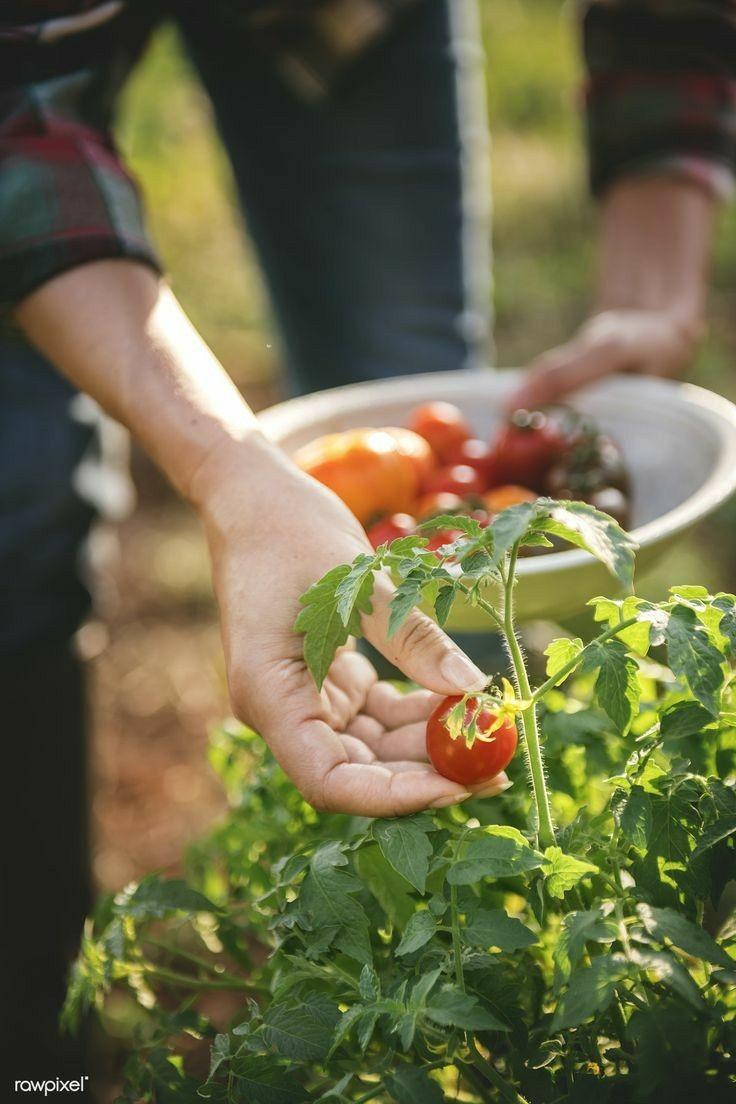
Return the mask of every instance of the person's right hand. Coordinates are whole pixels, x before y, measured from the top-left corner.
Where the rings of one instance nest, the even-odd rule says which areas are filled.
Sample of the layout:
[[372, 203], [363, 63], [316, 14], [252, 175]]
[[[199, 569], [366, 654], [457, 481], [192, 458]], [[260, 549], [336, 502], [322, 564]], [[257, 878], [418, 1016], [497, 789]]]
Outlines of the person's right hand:
[[699, 328], [680, 319], [672, 312], [638, 309], [605, 310], [594, 315], [584, 323], [568, 342], [545, 352], [531, 363], [521, 383], [507, 402], [510, 409], [531, 408], [562, 399], [574, 391], [611, 374], [624, 372], [664, 377], [677, 377], [685, 370], [693, 356], [701, 333]]
[[[303, 639], [292, 628], [300, 608], [299, 597], [329, 570], [371, 549], [358, 521], [334, 494], [298, 470], [272, 446], [257, 437], [244, 444], [233, 444], [214, 457], [198, 475], [193, 497], [199, 502], [211, 550], [232, 703], [237, 716], [260, 732], [305, 798], [318, 809], [372, 816], [400, 815], [457, 802], [468, 796], [468, 790], [438, 774], [427, 761], [423, 726], [439, 695], [482, 690], [488, 679], [434, 623], [416, 609], [390, 641], [387, 630], [392, 584], [387, 577], [377, 577], [372, 614], [364, 618], [364, 634], [380, 652], [425, 690], [406, 696], [379, 682], [367, 659], [349, 648], [339, 650], [320, 693], [303, 659]], [[475, 790], [486, 795], [500, 792], [509, 782], [503, 775]]]

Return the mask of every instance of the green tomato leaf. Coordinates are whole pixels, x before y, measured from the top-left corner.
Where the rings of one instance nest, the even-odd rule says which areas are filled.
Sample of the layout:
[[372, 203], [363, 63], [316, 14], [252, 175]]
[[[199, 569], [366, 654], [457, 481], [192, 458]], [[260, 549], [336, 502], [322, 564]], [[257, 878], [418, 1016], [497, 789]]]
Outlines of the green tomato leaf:
[[232, 1070], [238, 1084], [238, 1094], [250, 1104], [300, 1104], [309, 1097], [307, 1091], [294, 1077], [294, 1067], [286, 1067], [270, 1056], [259, 1056], [247, 1055], [233, 1059]]
[[549, 677], [553, 677], [583, 651], [583, 642], [579, 637], [573, 638], [564, 637], [553, 640], [545, 649], [544, 654], [547, 658], [546, 673]]
[[344, 626], [349, 625], [352, 619], [354, 610], [362, 603], [367, 586], [372, 593], [373, 581], [373, 575], [381, 566], [381, 556], [366, 553], [358, 555], [353, 562], [347, 575], [338, 583], [335, 593], [337, 601], [337, 611]]
[[445, 986], [433, 995], [426, 1008], [426, 1016], [434, 1022], [444, 1026], [452, 1026], [474, 1031], [487, 1030], [508, 1031], [509, 1027], [480, 1005], [476, 998], [453, 986]]
[[736, 833], [736, 814], [731, 814], [718, 820], [707, 828], [699, 838], [698, 842], [692, 854], [693, 859], [714, 847], [719, 843]]
[[683, 605], [678, 605], [671, 613], [666, 635], [669, 663], [674, 674], [686, 682], [693, 694], [713, 717], [718, 715], [720, 690], [724, 679], [722, 666], [723, 657], [710, 641], [705, 629], [698, 620], [693, 610]]
[[549, 895], [555, 898], [562, 899], [566, 893], [577, 885], [581, 878], [589, 874], [598, 873], [598, 867], [585, 861], [566, 854], [558, 846], [553, 846], [546, 849], [544, 853], [544, 862], [545, 886]]
[[663, 739], [679, 739], [699, 734], [706, 726], [713, 723], [713, 716], [698, 701], [692, 700], [678, 701], [666, 709], [660, 714], [660, 733]]
[[492, 558], [494, 565], [500, 563], [504, 556], [516, 542], [528, 533], [538, 516], [537, 504], [532, 502], [519, 504], [502, 510], [492, 521], [485, 531], [485, 539], [492, 545]]
[[308, 993], [296, 1003], [290, 1002], [273, 1004], [264, 1014], [262, 1033], [266, 1044], [285, 1057], [304, 1062], [321, 1061], [329, 1052], [335, 1030], [340, 1019], [340, 1013], [336, 1005], [323, 993]]
[[358, 876], [382, 908], [393, 925], [403, 930], [415, 912], [415, 902], [411, 895], [411, 888], [407, 881], [388, 863], [377, 844], [366, 845], [354, 852], [353, 860]]
[[553, 952], [556, 984], [566, 981], [582, 957], [587, 942], [611, 942], [616, 938], [617, 924], [607, 916], [612, 906], [608, 903], [606, 907], [599, 905], [590, 910], [571, 912], [564, 917], [556, 946]]
[[488, 910], [480, 909], [474, 911], [461, 931], [461, 937], [469, 946], [488, 948], [497, 947], [501, 952], [511, 953], [538, 943], [538, 936], [518, 919], [510, 916], [502, 909]]
[[470, 835], [459, 860], [450, 867], [446, 880], [453, 885], [472, 885], [484, 877], [508, 877], [541, 867], [545, 861], [543, 856], [532, 848], [522, 834], [516, 829], [509, 826], [490, 826], [483, 829], [477, 829]]
[[713, 606], [723, 614], [719, 623], [719, 631], [726, 639], [732, 653], [736, 651], [736, 596], [722, 593], [717, 595], [713, 601]]
[[372, 824], [372, 833], [384, 856], [393, 868], [422, 894], [424, 894], [432, 847], [421, 821], [409, 818], [377, 820]]
[[617, 984], [625, 978], [627, 973], [627, 964], [622, 955], [611, 955], [594, 959], [591, 965], [578, 970], [572, 976], [568, 988], [559, 1001], [551, 1025], [551, 1031], [555, 1031], [577, 1026], [597, 1013], [603, 1012], [611, 1002]]
[[705, 930], [671, 908], [656, 908], [646, 904], [640, 904], [637, 908], [637, 912], [647, 932], [654, 938], [661, 942], [667, 939], [685, 953], [718, 966], [733, 968], [736, 962]]
[[396, 950], [398, 957], [417, 951], [432, 939], [437, 929], [437, 921], [429, 910], [422, 910], [413, 915], [406, 926], [401, 940]]
[[636, 544], [612, 518], [586, 503], [573, 501], [556, 502], [550, 499], [540, 499], [535, 506], [541, 513], [534, 528], [561, 538], [589, 552], [602, 562], [614, 576], [626, 585], [632, 584]]
[[389, 640], [403, 624], [413, 609], [422, 602], [427, 587], [436, 585], [431, 574], [423, 567], [418, 567], [408, 573], [405, 578], [401, 581], [391, 599], [388, 633]]
[[435, 516], [421, 523], [417, 528], [423, 533], [447, 530], [456, 530], [461, 532], [466, 536], [473, 539], [479, 539], [483, 534], [483, 530], [478, 521], [466, 514], [449, 515], [444, 514]]
[[699, 987], [685, 967], [672, 955], [667, 952], [655, 952], [632, 947], [631, 952], [631, 960], [643, 969], [655, 975], [656, 980], [666, 985], [679, 995], [697, 1011], [702, 1013], [707, 1010], [707, 1005], [702, 996]]
[[219, 911], [216, 905], [181, 879], [165, 879], [155, 874], [147, 876], [136, 885], [128, 887], [115, 896], [113, 910], [117, 914], [131, 917], [137, 920], [162, 918], [174, 912], [183, 912], [191, 914], [202, 912], [215, 913]]
[[435, 600], [434, 607], [435, 618], [440, 627], [444, 627], [449, 616], [456, 595], [456, 591], [452, 585], [449, 585], [441, 587]]
[[350, 635], [360, 635], [360, 613], [369, 612], [374, 579], [372, 571], [367, 570], [360, 576], [362, 581], [356, 593], [345, 599], [345, 607], [350, 606], [348, 621], [344, 621], [338, 609], [338, 588], [350, 577], [352, 568], [348, 565], [340, 565], [330, 571], [300, 598], [303, 608], [297, 617], [294, 628], [296, 632], [304, 634], [304, 658], [318, 688], [322, 686], [338, 648], [345, 644]]
[[311, 859], [308, 873], [302, 884], [299, 896], [300, 907], [308, 916], [315, 931], [335, 929], [334, 944], [347, 955], [363, 965], [372, 963], [368, 918], [361, 904], [351, 896], [362, 889], [362, 882], [351, 873], [340, 869], [348, 863], [339, 842], [334, 841], [320, 846]]
[[400, 1067], [388, 1075], [385, 1081], [385, 1087], [393, 1101], [397, 1104], [444, 1104], [446, 1098], [437, 1082], [432, 1079], [426, 1071], [418, 1067], [406, 1065]]
[[615, 822], [620, 829], [624, 838], [636, 847], [643, 850], [647, 848], [651, 835], [653, 823], [652, 796], [640, 786], [634, 785], [628, 793], [624, 791], [617, 791], [612, 800], [612, 809]]
[[601, 706], [622, 735], [626, 735], [638, 708], [641, 691], [636, 662], [629, 656], [625, 645], [619, 641], [612, 639], [603, 644], [593, 643], [586, 648], [583, 660], [582, 671], [590, 671], [598, 668], [599, 672], [595, 687], [596, 696]]

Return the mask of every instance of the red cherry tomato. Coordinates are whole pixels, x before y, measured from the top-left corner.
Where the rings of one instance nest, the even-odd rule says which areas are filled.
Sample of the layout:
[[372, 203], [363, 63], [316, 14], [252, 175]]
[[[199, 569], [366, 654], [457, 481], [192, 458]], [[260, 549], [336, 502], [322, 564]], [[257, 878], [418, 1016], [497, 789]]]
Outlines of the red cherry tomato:
[[430, 537], [427, 549], [431, 551], [435, 551], [444, 545], [454, 542], [462, 534], [462, 530], [441, 530], [435, 533]]
[[478, 784], [492, 779], [509, 764], [515, 753], [518, 739], [516, 725], [507, 718], [488, 740], [476, 738], [470, 748], [466, 745], [465, 732], [475, 713], [477, 729], [480, 736], [489, 732], [497, 715], [490, 706], [485, 706], [473, 697], [467, 699], [466, 704], [463, 731], [456, 739], [452, 738], [446, 725], [448, 714], [462, 699], [461, 695], [447, 696], [437, 707], [427, 722], [426, 746], [429, 757], [436, 770], [445, 777], [461, 784]]
[[425, 493], [452, 493], [461, 497], [479, 495], [485, 489], [485, 481], [477, 470], [467, 465], [456, 465], [441, 468], [429, 475], [424, 484], [423, 489]]
[[482, 480], [484, 485], [484, 489], [491, 485], [492, 480], [495, 476], [494, 451], [490, 444], [475, 438], [470, 438], [460, 444], [453, 454], [452, 459], [453, 464], [465, 465], [475, 469]]
[[417, 523], [415, 518], [408, 514], [398, 513], [379, 520], [367, 530], [368, 539], [374, 548], [384, 543], [388, 543], [400, 537], [410, 535], [415, 532]]
[[544, 490], [545, 477], [549, 469], [564, 455], [569, 443], [557, 424], [543, 412], [520, 410], [513, 414], [509, 422], [502, 429], [494, 443], [494, 476], [498, 482], [520, 484], [538, 490]]
[[444, 402], [430, 402], [416, 408], [409, 414], [408, 427], [416, 433], [425, 438], [440, 460], [446, 463], [450, 461], [455, 450], [467, 439], [471, 436], [471, 429], [462, 412], [454, 405]]
[[417, 517], [423, 520], [442, 514], [451, 514], [462, 513], [465, 505], [459, 495], [450, 493], [433, 493], [424, 495], [416, 502], [415, 513]]

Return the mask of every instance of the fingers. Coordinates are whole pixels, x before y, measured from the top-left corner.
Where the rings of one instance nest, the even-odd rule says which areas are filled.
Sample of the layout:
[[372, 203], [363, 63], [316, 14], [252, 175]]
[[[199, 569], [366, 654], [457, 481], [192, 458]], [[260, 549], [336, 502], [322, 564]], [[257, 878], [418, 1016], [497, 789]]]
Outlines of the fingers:
[[403, 693], [390, 683], [385, 681], [375, 682], [370, 690], [366, 699], [365, 712], [376, 720], [386, 728], [394, 728], [420, 721], [425, 721], [441, 699], [440, 696], [424, 690], [420, 690], [408, 693]]
[[343, 731], [359, 711], [363, 709], [371, 687], [376, 683], [377, 675], [374, 668], [367, 658], [347, 646], [338, 652], [330, 668], [329, 674], [322, 691], [322, 699], [326, 707], [326, 718], [336, 730]]
[[413, 765], [406, 769], [404, 764], [396, 764], [403, 769], [393, 770], [386, 764], [342, 763], [333, 768], [323, 781], [321, 809], [349, 813], [354, 815], [387, 817], [407, 815], [430, 808], [441, 808], [461, 801], [470, 795], [468, 791], [431, 770]]
[[513, 784], [508, 777], [505, 772], [501, 772], [491, 780], [484, 782], [474, 787], [470, 786], [473, 798], [487, 798], [497, 796], [509, 789]]
[[436, 624], [418, 610], [413, 610], [400, 629], [389, 640], [388, 629], [390, 610], [389, 605], [393, 590], [390, 580], [379, 577], [376, 581], [373, 603], [373, 613], [364, 619], [365, 636], [381, 653], [410, 679], [432, 691], [442, 694], [462, 693], [483, 690], [488, 680], [481, 670], [464, 654]]
[[352, 722], [347, 731], [370, 748], [378, 760], [388, 761], [401, 759], [416, 762], [422, 762], [427, 760], [426, 743], [426, 723], [422, 721], [392, 730], [386, 730], [372, 717], [361, 715]]
[[565, 397], [576, 390], [624, 367], [613, 343], [591, 346], [578, 342], [572, 342], [544, 354], [532, 363], [521, 386], [513, 393], [506, 406], [511, 410], [522, 408], [532, 409]]

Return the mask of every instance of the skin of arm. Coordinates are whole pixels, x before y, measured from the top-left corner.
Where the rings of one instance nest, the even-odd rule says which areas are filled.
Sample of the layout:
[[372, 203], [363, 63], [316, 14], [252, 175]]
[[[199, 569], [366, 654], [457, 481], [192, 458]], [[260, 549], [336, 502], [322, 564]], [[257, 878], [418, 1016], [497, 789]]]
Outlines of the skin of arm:
[[[318, 808], [373, 816], [396, 815], [451, 804], [468, 796], [463, 788], [437, 774], [426, 760], [424, 726], [438, 695], [480, 689], [487, 679], [432, 621], [416, 611], [391, 641], [386, 638], [391, 580], [379, 580], [373, 614], [365, 620], [368, 639], [424, 689], [405, 696], [378, 679], [369, 661], [347, 646], [338, 655], [320, 694], [303, 662], [301, 638], [292, 631], [301, 593], [327, 570], [370, 548], [357, 520], [336, 496], [296, 468], [263, 434], [241, 395], [187, 319], [169, 288], [144, 265], [124, 260], [102, 260], [72, 269], [50, 280], [19, 303], [14, 316], [30, 341], [75, 385], [126, 426], [200, 516], [210, 548], [233, 710], [260, 732], [304, 796]], [[503, 774], [482, 788], [483, 795], [500, 792], [509, 782]]]
[[623, 178], [611, 187], [602, 201], [599, 220], [597, 294], [594, 312], [569, 341], [541, 355], [531, 365], [521, 385], [508, 402], [511, 408], [531, 407], [562, 398], [579, 387], [615, 372], [630, 372], [668, 377], [677, 376], [689, 365], [704, 330], [704, 311], [717, 201], [706, 189], [694, 183], [661, 177]]

